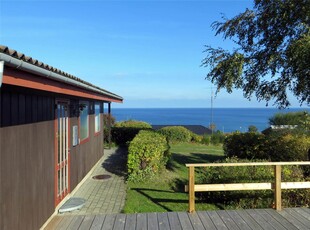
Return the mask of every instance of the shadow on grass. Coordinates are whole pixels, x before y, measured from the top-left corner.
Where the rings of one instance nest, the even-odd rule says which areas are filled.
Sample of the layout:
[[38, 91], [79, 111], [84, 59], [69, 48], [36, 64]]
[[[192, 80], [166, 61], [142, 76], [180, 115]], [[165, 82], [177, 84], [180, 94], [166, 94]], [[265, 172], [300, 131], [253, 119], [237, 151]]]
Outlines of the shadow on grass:
[[185, 166], [185, 164], [190, 163], [211, 163], [225, 158], [224, 156], [214, 155], [215, 154], [201, 153], [191, 153], [187, 155], [176, 153], [172, 153], [171, 156], [172, 159], [169, 162], [168, 167], [167, 165], [168, 170], [175, 171], [175, 170], [180, 168], [180, 164], [181, 165]]
[[102, 163], [102, 167], [105, 169], [109, 172], [114, 174], [125, 178], [127, 175], [126, 165], [127, 163], [127, 148], [123, 147], [120, 147], [116, 149], [114, 153], [113, 153]]
[[[150, 195], [146, 192], [154, 192], [171, 193], [175, 194], [176, 193], [172, 191], [162, 190], [153, 189], [141, 188], [132, 188], [132, 190], [133, 190], [146, 197], [146, 198], [162, 208], [167, 211], [176, 211], [163, 204], [164, 203], [181, 203], [186, 204], [189, 202], [188, 199], [180, 199], [162, 198], [157, 198]], [[219, 204], [211, 202], [207, 202], [210, 204], [212, 204], [216, 206], [220, 209], [224, 209], [224, 207]], [[202, 200], [198, 200], [194, 202], [196, 203], [194, 204], [202, 204], [206, 202]], [[177, 196], [178, 195], [174, 196], [177, 197]]]

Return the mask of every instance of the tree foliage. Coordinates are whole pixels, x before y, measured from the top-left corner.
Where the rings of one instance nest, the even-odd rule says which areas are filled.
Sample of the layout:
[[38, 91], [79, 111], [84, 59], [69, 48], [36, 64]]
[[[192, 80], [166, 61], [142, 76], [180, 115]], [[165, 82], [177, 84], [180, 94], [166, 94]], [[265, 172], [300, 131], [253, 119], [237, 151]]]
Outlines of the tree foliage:
[[269, 124], [272, 125], [297, 125], [304, 126], [304, 123], [308, 121], [308, 127], [310, 124], [310, 120], [309, 122], [310, 116], [310, 114], [306, 111], [300, 111], [302, 112], [297, 112], [281, 113], [277, 113], [273, 116], [269, 118]]
[[207, 46], [205, 50], [206, 56], [201, 65], [210, 68], [206, 78], [216, 84], [218, 93], [221, 88], [225, 88], [230, 94], [234, 88], [242, 89], [245, 97], [249, 100], [254, 94], [259, 101], [263, 100], [267, 102], [274, 100], [275, 105], [281, 108], [286, 107], [290, 105], [287, 94], [289, 90], [294, 94], [301, 104], [305, 104], [310, 105], [310, 66], [309, 62], [310, 58], [310, 7], [309, 0], [255, 0], [253, 9], [249, 9], [231, 19], [223, 18], [224, 22], [215, 22], [211, 25], [216, 31], [216, 35], [222, 34], [224, 39], [232, 39], [237, 46], [231, 51]]

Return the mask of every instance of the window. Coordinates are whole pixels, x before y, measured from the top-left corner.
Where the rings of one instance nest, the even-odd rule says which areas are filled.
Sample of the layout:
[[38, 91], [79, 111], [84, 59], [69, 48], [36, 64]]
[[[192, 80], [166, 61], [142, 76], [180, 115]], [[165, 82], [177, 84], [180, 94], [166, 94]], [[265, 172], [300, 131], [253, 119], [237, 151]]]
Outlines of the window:
[[100, 103], [97, 103], [96, 101], [95, 106], [95, 133], [101, 132], [100, 131]]
[[82, 141], [88, 138], [89, 136], [89, 103], [87, 102], [80, 102], [80, 136], [80, 140]]

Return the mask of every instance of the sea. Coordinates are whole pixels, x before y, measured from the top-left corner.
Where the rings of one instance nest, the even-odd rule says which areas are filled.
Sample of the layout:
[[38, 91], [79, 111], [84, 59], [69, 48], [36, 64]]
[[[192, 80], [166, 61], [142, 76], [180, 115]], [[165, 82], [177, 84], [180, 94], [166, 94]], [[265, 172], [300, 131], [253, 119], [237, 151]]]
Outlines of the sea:
[[149, 123], [152, 125], [202, 125], [209, 128], [211, 123], [215, 124], [216, 128], [215, 129], [224, 132], [224, 133], [237, 131], [244, 132], [248, 132], [248, 127], [252, 125], [256, 126], [259, 131], [262, 131], [270, 126], [269, 123], [269, 119], [277, 113], [282, 113], [302, 111], [306, 111], [310, 112], [309, 108], [293, 108], [282, 110], [274, 108], [197, 108], [112, 108], [112, 115], [115, 117], [116, 121], [135, 120], [144, 121]]

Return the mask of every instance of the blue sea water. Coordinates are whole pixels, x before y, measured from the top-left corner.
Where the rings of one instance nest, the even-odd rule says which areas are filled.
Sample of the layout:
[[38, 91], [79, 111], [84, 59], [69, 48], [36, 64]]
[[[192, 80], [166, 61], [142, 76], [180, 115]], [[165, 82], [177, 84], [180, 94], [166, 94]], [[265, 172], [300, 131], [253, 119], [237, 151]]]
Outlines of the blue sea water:
[[273, 116], [276, 113], [283, 113], [310, 110], [306, 108], [292, 108], [285, 110], [280, 110], [273, 108], [213, 108], [213, 110], [210, 108], [123, 108], [112, 108], [112, 114], [116, 119], [118, 121], [133, 119], [147, 122], [153, 125], [202, 125], [208, 127], [212, 123], [216, 124], [216, 129], [225, 132], [232, 132], [237, 130], [242, 132], [246, 132], [249, 126], [253, 125], [257, 127], [259, 131], [261, 131], [269, 127], [269, 118]]

